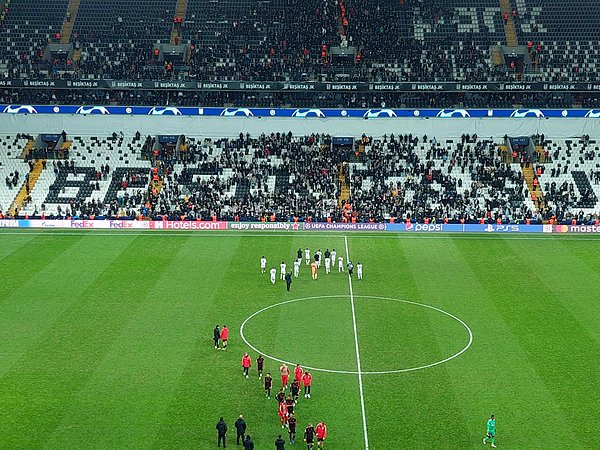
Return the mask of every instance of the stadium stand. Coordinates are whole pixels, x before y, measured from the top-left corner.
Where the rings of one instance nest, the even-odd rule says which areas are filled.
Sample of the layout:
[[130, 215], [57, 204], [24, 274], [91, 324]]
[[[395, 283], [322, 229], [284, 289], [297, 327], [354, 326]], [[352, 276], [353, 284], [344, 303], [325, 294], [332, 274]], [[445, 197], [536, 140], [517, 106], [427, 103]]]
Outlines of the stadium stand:
[[[523, 71], [528, 78], [549, 81], [597, 81], [597, 4], [591, 0], [578, 3], [578, 8], [568, 10], [562, 1], [518, 0], [500, 2], [493, 0], [459, 0], [451, 4], [438, 0], [368, 2], [364, 0], [348, 0], [344, 2], [273, 0], [256, 2], [250, 5], [234, 0], [205, 2], [201, 1], [99, 2], [83, 0], [75, 6], [64, 0], [52, 2], [13, 0], [5, 10], [5, 18], [0, 24], [9, 44], [0, 53], [0, 69], [5, 76], [136, 79], [170, 78], [207, 80], [313, 81], [499, 81], [519, 79], [517, 71]], [[187, 56], [167, 71], [168, 57], [159, 61], [153, 46], [168, 43], [187, 45]], [[514, 68], [504, 61], [499, 48], [527, 46], [532, 64]], [[73, 44], [72, 58], [43, 58], [47, 44], [66, 41]], [[353, 58], [345, 60], [334, 59], [333, 48], [350, 48]], [[503, 8], [513, 11], [506, 26], [503, 22]]]
[[348, 7], [350, 16], [348, 29], [349, 39], [358, 48], [364, 68], [360, 74], [362, 79], [371, 75], [371, 80], [390, 81], [443, 81], [452, 80], [475, 81], [490, 81], [499, 77], [502, 73], [496, 74], [490, 51], [491, 46], [502, 44], [504, 38], [497, 0], [489, 0], [446, 2], [437, 1], [419, 2], [410, 0], [398, 2], [370, 2], [363, 0], [349, 0]]
[[427, 218], [446, 219], [457, 222], [462, 219], [472, 222], [484, 218], [488, 220], [508, 222], [534, 217], [535, 210], [525, 197], [524, 179], [518, 164], [507, 164], [502, 162], [497, 142], [464, 135], [460, 141], [449, 139], [442, 142], [432, 139], [393, 135], [386, 139], [368, 142], [363, 146], [364, 154], [359, 158], [365, 161], [350, 164], [353, 193], [350, 199], [354, 216], [360, 221], [384, 221], [392, 217], [403, 220], [412, 219], [422, 222]]
[[71, 215], [75, 211], [89, 215], [117, 215], [121, 206], [127, 206], [127, 199], [147, 191], [150, 168], [150, 162], [140, 159], [142, 144], [137, 137], [122, 138], [114, 135], [106, 138], [90, 137], [91, 138], [74, 137], [68, 155], [45, 154], [46, 166], [31, 193], [31, 198], [20, 211], [21, 215], [42, 215], [51, 216], [64, 214]]
[[[535, 137], [535, 151], [509, 156], [511, 144], [504, 138], [387, 136], [383, 139], [362, 138], [350, 152], [332, 152], [331, 137], [319, 135], [301, 137], [281, 134], [233, 139], [177, 136], [175, 141], [161, 142], [159, 137], [113, 135], [106, 137], [77, 136], [46, 141], [41, 137], [14, 135], [0, 137], [0, 172], [4, 181], [0, 194], [0, 210], [26, 215], [60, 215], [201, 218], [300, 220], [402, 220], [497, 221], [584, 221], [597, 216], [600, 196], [600, 158], [597, 143], [588, 137], [568, 140]], [[598, 82], [598, 3], [592, 0], [581, 0], [574, 9], [561, 0], [386, 0], [382, 1], [266, 0], [249, 3], [238, 0], [67, 1], [13, 0], [6, 1], [0, 24], [6, 43], [0, 50], [0, 74], [7, 79], [106, 79], [137, 80], [379, 82], [491, 82], [495, 81]], [[598, 94], [562, 91], [550, 92], [322, 92], [71, 89], [30, 88], [24, 89], [2, 88], [0, 103], [20, 105], [49, 104], [93, 105], [97, 104], [243, 107], [444, 108], [566, 108], [574, 105], [600, 110]], [[158, 49], [169, 44], [186, 48], [175, 62]], [[524, 50], [524, 58], [513, 66], [507, 54]], [[57, 45], [73, 45], [66, 52]]]
[[[77, 65], [78, 76], [89, 78], [138, 79], [152, 79], [154, 64], [152, 51], [154, 43], [169, 42], [175, 8], [175, 0], [119, 1], [98, 2], [91, 0], [82, 0], [76, 18], [72, 40], [76, 49], [80, 49], [80, 56]], [[162, 65], [158, 68], [162, 71]]]
[[597, 66], [599, 54], [598, 41], [598, 29], [600, 22], [598, 11], [598, 2], [591, 0], [578, 1], [574, 9], [571, 4], [558, 0], [513, 0], [513, 8], [519, 13], [516, 17], [516, 28], [523, 44], [527, 44], [534, 66], [533, 74], [544, 81], [599, 81]]
[[59, 67], [64, 67], [65, 62], [44, 59], [44, 53], [47, 45], [52, 42], [56, 43], [60, 42], [60, 34], [63, 21], [65, 17], [69, 0], [58, 0], [49, 2], [41, 1], [11, 0], [9, 7], [5, 6], [6, 16], [4, 20], [0, 22], [0, 28], [3, 35], [4, 43], [0, 51], [0, 71], [7, 77], [18, 78], [25, 76], [42, 78], [48, 76], [55, 76]]
[[550, 210], [562, 221], [575, 219], [581, 221], [592, 215], [597, 214], [600, 206], [600, 153], [598, 144], [587, 136], [579, 140], [557, 140], [545, 139], [541, 147], [547, 155], [546, 162], [537, 166], [536, 170], [540, 183], [543, 187], [544, 197], [548, 204]]
[[336, 27], [332, 3], [321, 0], [311, 0], [300, 2], [289, 0], [277, 0], [254, 2], [250, 5], [234, 0], [208, 2], [191, 0], [188, 4], [182, 39], [192, 46], [190, 76], [202, 80], [251, 80], [274, 81], [316, 79], [319, 75], [323, 62], [320, 56], [321, 46], [336, 44]]
[[[0, 51], [0, 75], [16, 79], [70, 78], [85, 79], [236, 81], [399, 82], [499, 82], [510, 81], [579, 82], [598, 81], [597, 14], [596, 2], [586, 0], [573, 10], [558, 0], [460, 0], [450, 3], [439, 0], [390, 0], [374, 3], [363, 0], [327, 1], [265, 0], [248, 4], [235, 0], [205, 2], [168, 0], [99, 3], [91, 0], [50, 2], [14, 0], [6, 3], [0, 27], [8, 42]], [[385, 107], [566, 107], [571, 106], [598, 107], [599, 99], [594, 93], [551, 92], [439, 93], [321, 92], [316, 95], [294, 92], [202, 92], [104, 89], [64, 90], [29, 89], [4, 89], [0, 94], [5, 103], [97, 104], [114, 103], [165, 105], [240, 106]], [[166, 44], [177, 44], [183, 49], [173, 61], [159, 49]], [[526, 50], [513, 68], [508, 52]], [[71, 50], [49, 51], [49, 44], [73, 45]], [[347, 51], [351, 58], [335, 58], [338, 49]]]
[[29, 171], [29, 167], [22, 157], [22, 153], [30, 140], [23, 136], [18, 135], [16, 136], [0, 136], [0, 147], [2, 150], [0, 153], [0, 176], [2, 179], [2, 189], [0, 189], [0, 210], [5, 212], [9, 210], [26, 181], [26, 178]]
[[600, 204], [600, 152], [596, 142], [584, 136], [581, 140], [555, 140], [534, 136], [535, 152], [530, 155], [516, 148], [513, 157], [508, 152], [509, 140], [463, 135], [459, 140], [394, 134], [377, 140], [364, 135], [351, 148], [337, 149], [328, 135], [295, 136], [275, 133], [254, 138], [242, 134], [236, 139], [214, 139], [182, 136], [126, 137], [114, 133], [107, 137], [74, 137], [60, 148], [69, 148], [69, 153], [27, 146], [35, 140], [25, 136], [7, 136], [0, 144], [11, 151], [2, 158], [2, 175], [6, 178], [0, 194], [4, 211], [18, 205], [14, 201], [37, 165], [42, 168], [17, 214], [21, 217], [167, 217], [178, 220], [294, 220], [378, 222], [391, 221], [495, 223], [592, 221], [597, 217]]

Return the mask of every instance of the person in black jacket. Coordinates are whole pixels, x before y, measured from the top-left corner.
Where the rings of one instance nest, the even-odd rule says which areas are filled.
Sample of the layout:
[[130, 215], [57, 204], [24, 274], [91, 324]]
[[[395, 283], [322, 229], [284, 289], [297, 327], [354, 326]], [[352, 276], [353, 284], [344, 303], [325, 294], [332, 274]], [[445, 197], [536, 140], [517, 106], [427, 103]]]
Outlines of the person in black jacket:
[[213, 335], [214, 345], [215, 349], [219, 349], [219, 345], [220, 335], [219, 325], [217, 324], [214, 329]]
[[223, 418], [224, 417], [220, 417], [219, 421], [216, 425], [216, 428], [218, 432], [218, 447], [222, 446], [221, 445], [221, 441], [223, 444], [223, 448], [226, 448], [226, 438], [227, 426]]
[[291, 272], [289, 272], [285, 274], [285, 278], [287, 289], [287, 291], [290, 291], [290, 287], [292, 282], [292, 276]]
[[240, 438], [242, 443], [244, 443], [245, 439], [245, 433], [247, 426], [244, 420], [242, 415], [241, 414], [237, 420], [236, 419], [235, 426], [237, 433], [236, 439], [237, 445], [240, 445]]
[[243, 442], [244, 450], [254, 450], [254, 444], [252, 440], [250, 435], [249, 434]]
[[285, 450], [285, 440], [281, 437], [283, 436], [279, 435], [275, 442], [276, 450]]

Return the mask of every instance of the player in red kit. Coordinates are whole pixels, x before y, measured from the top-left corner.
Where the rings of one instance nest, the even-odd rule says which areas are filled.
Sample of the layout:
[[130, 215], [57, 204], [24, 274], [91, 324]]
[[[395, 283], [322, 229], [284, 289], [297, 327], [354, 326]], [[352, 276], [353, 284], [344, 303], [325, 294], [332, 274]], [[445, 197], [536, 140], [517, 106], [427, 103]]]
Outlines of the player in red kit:
[[283, 401], [279, 403], [279, 405], [278, 414], [280, 418], [281, 422], [281, 427], [284, 428], [287, 422], [287, 404]]
[[287, 387], [289, 379], [290, 371], [287, 365], [283, 363], [280, 367], [281, 378], [282, 382], [282, 387], [287, 390]]
[[321, 422], [317, 424], [315, 431], [317, 438], [317, 444], [318, 448], [322, 449], [327, 435], [327, 430], [326, 425], [322, 422]]
[[244, 374], [246, 378], [249, 378], [248, 372], [251, 365], [251, 359], [247, 352], [245, 352], [243, 358], [242, 357], [243, 376]]
[[301, 382], [303, 374], [303, 370], [299, 363], [297, 364], [294, 370], [294, 376], [295, 380], [299, 383]]
[[304, 397], [306, 398], [310, 398], [311, 387], [312, 379], [312, 375], [307, 371], [303, 374], [302, 380], [304, 387]]
[[229, 331], [226, 325], [223, 325], [220, 336], [222, 343], [222, 349], [226, 351], [227, 347]]

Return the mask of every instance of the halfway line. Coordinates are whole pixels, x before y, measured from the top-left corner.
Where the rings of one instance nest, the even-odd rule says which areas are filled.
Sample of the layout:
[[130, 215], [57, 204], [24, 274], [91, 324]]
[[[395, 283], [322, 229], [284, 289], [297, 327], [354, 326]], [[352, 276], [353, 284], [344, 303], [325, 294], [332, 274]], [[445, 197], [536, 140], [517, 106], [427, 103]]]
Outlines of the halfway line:
[[[352, 315], [357, 363], [357, 369], [358, 375], [361, 406], [364, 434], [365, 450], [369, 450], [368, 436], [366, 418], [364, 398], [361, 363], [359, 349], [355, 309], [352, 281], [350, 274], [348, 274], [349, 287], [351, 304]], [[346, 255], [347, 256], [346, 261], [350, 261], [347, 236], [344, 236]]]

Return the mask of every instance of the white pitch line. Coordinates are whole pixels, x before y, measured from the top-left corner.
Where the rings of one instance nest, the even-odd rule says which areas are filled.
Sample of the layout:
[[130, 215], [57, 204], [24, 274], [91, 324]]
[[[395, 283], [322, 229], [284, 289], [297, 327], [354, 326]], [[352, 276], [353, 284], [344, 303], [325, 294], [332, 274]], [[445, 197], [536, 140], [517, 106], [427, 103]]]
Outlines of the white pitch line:
[[[467, 332], [469, 337], [467, 344], [460, 351], [441, 360], [419, 366], [398, 369], [374, 371], [361, 371], [362, 375], [385, 375], [402, 373], [416, 371], [434, 367], [452, 360], [461, 355], [469, 349], [473, 341], [473, 334], [470, 328], [464, 321], [452, 314], [439, 308], [433, 306], [404, 299], [376, 296], [354, 295], [354, 298], [360, 298], [368, 300], [382, 300], [393, 301], [422, 307], [439, 312], [451, 318], [461, 324]], [[247, 340], [244, 330], [247, 323], [260, 314], [270, 309], [281, 306], [305, 300], [336, 299], [349, 297], [349, 295], [337, 296], [339, 295], [324, 295], [292, 299], [269, 305], [255, 312], [246, 318], [242, 323], [240, 327], [240, 334], [241, 338], [248, 347], [267, 358], [277, 362], [293, 366], [297, 363], [300, 362], [303, 367], [312, 371], [340, 374], [354, 375], [358, 375], [358, 371], [354, 370], [339, 370], [310, 366], [302, 361], [291, 361], [273, 356], [259, 349]]]
[[[348, 274], [349, 288], [351, 305], [353, 325], [357, 365], [361, 406], [364, 435], [365, 450], [369, 450], [368, 434], [367, 427], [365, 407], [361, 365], [358, 338], [355, 309], [352, 280], [350, 274]], [[350, 261], [347, 235], [344, 237], [347, 260], [347, 262]]]

